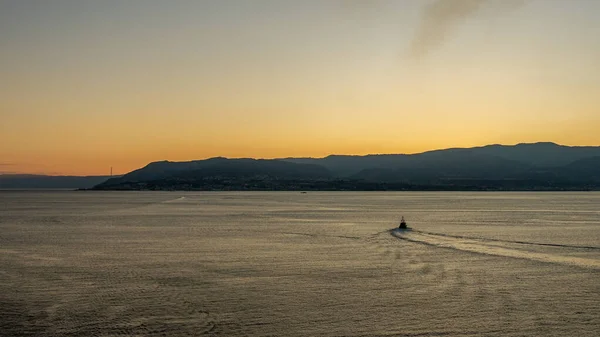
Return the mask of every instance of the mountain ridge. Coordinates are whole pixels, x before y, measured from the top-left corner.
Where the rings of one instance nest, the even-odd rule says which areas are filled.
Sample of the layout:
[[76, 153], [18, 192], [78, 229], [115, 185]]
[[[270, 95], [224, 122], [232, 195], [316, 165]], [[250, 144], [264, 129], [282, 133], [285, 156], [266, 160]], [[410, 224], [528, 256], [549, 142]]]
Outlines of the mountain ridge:
[[202, 190], [275, 190], [318, 189], [336, 190], [341, 189], [359, 190], [418, 189], [480, 189], [509, 190], [600, 189], [600, 180], [595, 172], [600, 171], [600, 146], [565, 146], [550, 142], [509, 145], [495, 144], [469, 148], [453, 148], [429, 151], [413, 154], [341, 155], [331, 155], [321, 158], [296, 158], [292, 157], [271, 159], [235, 158], [216, 157], [182, 162], [157, 161], [117, 178], [110, 179], [93, 189], [179, 189]]

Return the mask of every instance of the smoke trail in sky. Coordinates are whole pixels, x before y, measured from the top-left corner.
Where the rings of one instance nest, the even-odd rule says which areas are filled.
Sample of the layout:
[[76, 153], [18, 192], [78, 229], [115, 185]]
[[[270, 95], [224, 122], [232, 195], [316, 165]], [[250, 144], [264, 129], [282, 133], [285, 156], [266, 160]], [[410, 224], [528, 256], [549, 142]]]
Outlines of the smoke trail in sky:
[[418, 58], [425, 57], [441, 46], [444, 42], [465, 20], [478, 14], [484, 6], [490, 8], [493, 15], [500, 15], [510, 10], [518, 7], [524, 4], [526, 0], [435, 0], [424, 8], [421, 16], [421, 20], [410, 46], [410, 53], [413, 57]]

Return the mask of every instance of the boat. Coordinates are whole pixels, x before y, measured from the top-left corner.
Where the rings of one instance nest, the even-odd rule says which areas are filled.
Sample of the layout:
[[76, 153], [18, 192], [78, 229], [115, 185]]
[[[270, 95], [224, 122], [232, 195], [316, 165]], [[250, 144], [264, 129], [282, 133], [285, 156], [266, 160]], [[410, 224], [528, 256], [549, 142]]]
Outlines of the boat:
[[408, 228], [405, 220], [403, 216], [401, 218], [400, 224], [398, 228], [401, 229], [406, 229]]

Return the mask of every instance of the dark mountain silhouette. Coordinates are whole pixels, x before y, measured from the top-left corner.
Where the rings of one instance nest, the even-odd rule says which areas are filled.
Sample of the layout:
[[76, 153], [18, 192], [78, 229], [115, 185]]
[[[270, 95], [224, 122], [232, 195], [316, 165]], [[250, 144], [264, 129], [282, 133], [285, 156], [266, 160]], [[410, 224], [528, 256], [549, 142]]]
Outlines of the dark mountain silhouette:
[[330, 169], [335, 176], [352, 176], [365, 169], [380, 168], [398, 168], [408, 166], [415, 167], [435, 164], [439, 160], [442, 165], [444, 161], [448, 162], [452, 156], [459, 158], [460, 154], [481, 155], [503, 159], [537, 167], [555, 167], [567, 165], [577, 160], [591, 157], [600, 156], [600, 147], [576, 147], [564, 146], [549, 142], [528, 144], [524, 143], [512, 146], [502, 145], [492, 145], [470, 148], [457, 148], [429, 151], [417, 154], [398, 154], [355, 156], [333, 155], [323, 158], [285, 158], [284, 160], [297, 163], [318, 164]]
[[588, 181], [598, 183], [600, 183], [600, 156], [596, 157], [591, 157], [578, 160], [572, 163], [560, 168], [555, 169], [558, 175], [561, 175], [565, 179], [569, 179], [573, 181]]
[[469, 151], [451, 152], [445, 153], [437, 153], [419, 157], [409, 160], [401, 166], [385, 168], [364, 169], [350, 177], [354, 179], [361, 179], [375, 181], [432, 183], [438, 180], [451, 179], [502, 179], [506, 177], [528, 169], [529, 165], [519, 162], [505, 159], [488, 155], [478, 154]]
[[191, 170], [180, 172], [175, 176], [182, 178], [213, 177], [239, 177], [250, 178], [258, 176], [266, 176], [279, 179], [324, 179], [331, 178], [331, 173], [325, 168], [319, 165], [307, 164], [297, 164], [276, 160], [235, 159], [228, 160], [228, 159], [219, 158], [214, 160], [209, 160], [205, 164]]
[[327, 180], [332, 178], [331, 173], [322, 166], [310, 164], [299, 164], [278, 160], [236, 159], [228, 159], [219, 157], [204, 160], [185, 162], [158, 162], [152, 163], [141, 169], [132, 172], [122, 177], [109, 180], [97, 186], [96, 189], [120, 189], [137, 188], [160, 189], [209, 189], [270, 189], [269, 186], [282, 185], [284, 181], [290, 184], [295, 183]]
[[478, 152], [511, 160], [519, 161], [530, 164], [534, 166], [545, 167], [555, 167], [567, 165], [577, 160], [589, 157], [600, 156], [600, 147], [584, 146], [564, 146], [549, 142], [542, 142], [544, 143], [520, 144], [513, 146], [491, 145], [473, 149]]
[[494, 145], [471, 148], [454, 148], [407, 155], [400, 154], [356, 156], [333, 155], [323, 158], [291, 158], [267, 160], [214, 158], [187, 162], [155, 162], [118, 178], [111, 179], [97, 186], [96, 189], [161, 189], [238, 190], [255, 189], [274, 190], [317, 189], [334, 190], [338, 189], [351, 190], [434, 190], [577, 190], [600, 189], [600, 147], [575, 147], [563, 146], [552, 143], [536, 143], [510, 146]]
[[6, 175], [0, 175], [0, 188], [5, 189], [37, 189], [41, 188], [52, 189], [79, 189], [90, 188], [103, 182], [110, 178], [110, 176], [55, 176], [39, 175], [17, 174], [8, 174]]

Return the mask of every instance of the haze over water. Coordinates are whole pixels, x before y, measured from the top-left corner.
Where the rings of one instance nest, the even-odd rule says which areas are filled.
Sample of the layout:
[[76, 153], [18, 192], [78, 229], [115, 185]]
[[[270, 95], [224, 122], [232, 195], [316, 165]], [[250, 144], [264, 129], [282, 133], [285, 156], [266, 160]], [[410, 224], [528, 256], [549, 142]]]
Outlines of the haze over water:
[[[271, 192], [194, 193], [190, 192], [38, 192], [0, 191], [0, 336], [157, 336], [161, 335], [258, 336], [600, 336], [600, 210], [600, 193], [495, 193]], [[406, 217], [413, 231], [393, 232], [401, 215]]]

